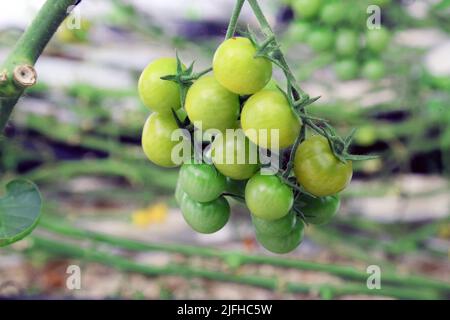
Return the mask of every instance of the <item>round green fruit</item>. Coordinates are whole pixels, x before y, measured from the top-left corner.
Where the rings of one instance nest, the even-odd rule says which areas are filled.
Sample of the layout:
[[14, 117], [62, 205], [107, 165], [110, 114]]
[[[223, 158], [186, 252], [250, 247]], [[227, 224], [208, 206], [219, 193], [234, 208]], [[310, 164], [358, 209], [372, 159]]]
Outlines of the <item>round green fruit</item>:
[[249, 39], [241, 37], [234, 37], [222, 43], [216, 51], [214, 56], [213, 63], [214, 76], [220, 84], [231, 92], [241, 95], [247, 95], [255, 93], [262, 89], [268, 83], [272, 76], [272, 65], [271, 61], [263, 57], [255, 57], [257, 50], [253, 44]]
[[265, 248], [270, 251], [274, 253], [281, 254], [285, 254], [290, 252], [296, 249], [300, 244], [303, 238], [304, 232], [304, 225], [301, 220], [297, 220], [297, 222], [293, 230], [288, 234], [284, 236], [278, 237], [273, 236], [256, 232], [256, 237], [259, 243]]
[[142, 73], [139, 79], [138, 88], [139, 94], [142, 101], [147, 107], [156, 112], [169, 115], [172, 114], [172, 109], [176, 110], [180, 108], [181, 104], [180, 98], [179, 85], [171, 81], [160, 79], [164, 76], [173, 75], [177, 74], [177, 61], [173, 58], [161, 58], [154, 61], [147, 66]]
[[189, 195], [189, 197], [196, 201], [203, 202], [208, 202], [217, 198], [225, 191], [226, 185], [226, 178], [219, 172], [216, 169], [213, 165], [202, 163], [197, 164], [195, 163], [186, 163], [181, 167], [179, 175], [179, 182], [183, 191]]
[[306, 222], [312, 224], [316, 225], [320, 225], [329, 223], [339, 210], [340, 204], [340, 197], [336, 195], [314, 198], [303, 193], [295, 202], [294, 206], [295, 206], [303, 213]]

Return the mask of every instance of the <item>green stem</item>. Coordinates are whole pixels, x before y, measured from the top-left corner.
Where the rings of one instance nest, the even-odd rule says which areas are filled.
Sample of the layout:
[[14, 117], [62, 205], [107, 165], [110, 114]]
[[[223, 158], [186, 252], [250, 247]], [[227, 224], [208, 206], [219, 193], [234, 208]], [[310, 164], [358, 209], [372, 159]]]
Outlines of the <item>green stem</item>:
[[37, 76], [34, 65], [53, 35], [64, 20], [68, 14], [68, 8], [76, 4], [78, 0], [47, 0], [31, 24], [19, 39], [15, 46], [3, 65], [0, 69], [0, 132], [2, 132], [16, 103], [26, 88], [35, 84]]
[[[58, 223], [47, 218], [41, 220], [40, 227], [50, 231], [81, 239], [89, 239], [106, 243], [121, 248], [138, 251], [162, 251], [187, 255], [193, 255], [214, 258], [226, 259], [231, 256], [237, 256], [242, 264], [267, 264], [275, 266], [305, 270], [330, 273], [334, 275], [349, 279], [361, 281], [366, 281], [368, 276], [367, 274], [350, 267], [335, 265], [330, 265], [313, 262], [297, 260], [268, 256], [249, 255], [241, 253], [228, 251], [219, 251], [214, 249], [183, 245], [165, 244], [158, 244], [144, 243], [132, 240], [120, 238], [90, 231], [82, 230]], [[385, 271], [382, 274], [383, 281], [387, 283], [407, 284], [411, 286], [426, 287], [442, 290], [450, 293], [450, 284], [436, 280], [427, 278], [420, 276], [400, 276], [396, 274]]]
[[[309, 95], [300, 88], [297, 84], [295, 77], [288, 64], [281, 50], [277, 48], [276, 53], [277, 59], [279, 62], [287, 79], [289, 85], [294, 91], [294, 95], [299, 95], [296, 100], [304, 101], [309, 99]], [[249, 3], [261, 27], [262, 31], [267, 38], [273, 38], [274, 44], [279, 47], [279, 44], [271, 27], [260, 7], [257, 0], [248, 0], [248, 4]]]
[[236, 30], [237, 22], [245, 0], [237, 0], [230, 20], [229, 22], [229, 26], [228, 26], [225, 39], [229, 39], [234, 36]]
[[63, 243], [59, 241], [47, 239], [43, 237], [33, 236], [33, 240], [35, 247], [54, 253], [68, 257], [78, 258], [89, 261], [100, 263], [128, 272], [136, 272], [150, 276], [161, 275], [167, 275], [180, 276], [188, 278], [195, 278], [199, 277], [219, 281], [230, 282], [250, 285], [272, 290], [284, 290], [291, 293], [303, 293], [322, 292], [326, 290], [333, 296], [360, 294], [388, 296], [401, 299], [438, 299], [440, 296], [437, 292], [428, 290], [418, 290], [411, 288], [400, 288], [384, 286], [379, 290], [372, 290], [368, 289], [365, 282], [361, 283], [354, 283], [338, 286], [284, 282], [276, 277], [268, 277], [249, 275], [241, 275], [217, 271], [213, 271], [202, 268], [200, 269], [177, 264], [171, 264], [164, 266], [156, 266], [140, 264], [130, 260], [130, 259], [96, 250], [85, 249], [79, 246]]

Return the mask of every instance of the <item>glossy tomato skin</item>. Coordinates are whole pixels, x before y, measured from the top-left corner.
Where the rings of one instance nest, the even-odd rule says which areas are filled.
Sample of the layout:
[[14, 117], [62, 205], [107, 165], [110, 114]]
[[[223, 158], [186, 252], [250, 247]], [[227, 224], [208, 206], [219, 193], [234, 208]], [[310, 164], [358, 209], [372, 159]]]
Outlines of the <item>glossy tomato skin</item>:
[[259, 168], [258, 157], [258, 150], [257, 146], [251, 143], [241, 130], [237, 130], [232, 133], [230, 132], [224, 135], [217, 135], [212, 145], [212, 160], [217, 170], [227, 177], [237, 180], [246, 180], [253, 176]]
[[[272, 142], [271, 135], [278, 130], [279, 136], [279, 148], [286, 148], [293, 144], [300, 131], [301, 126], [301, 122], [292, 110], [285, 96], [280, 91], [274, 90], [262, 90], [249, 98], [244, 105], [241, 115], [241, 123], [243, 131], [251, 141], [263, 148], [269, 149], [275, 145], [276, 141]], [[261, 139], [267, 137], [267, 139]]]
[[388, 46], [390, 41], [390, 34], [388, 30], [383, 27], [379, 29], [368, 30], [366, 34], [366, 45], [368, 49], [375, 53], [380, 53], [385, 50]]
[[153, 111], [167, 115], [172, 114], [172, 109], [176, 110], [180, 108], [181, 105], [179, 88], [178, 84], [171, 81], [161, 79], [161, 77], [169, 75], [175, 75], [177, 71], [177, 61], [173, 58], [161, 58], [154, 61], [147, 66], [142, 73], [139, 80], [138, 87], [139, 94], [141, 99], [144, 104]]
[[214, 76], [221, 85], [233, 93], [241, 95], [247, 95], [255, 93], [262, 89], [268, 83], [272, 76], [272, 62], [266, 58], [262, 57], [255, 58], [257, 51], [254, 45], [249, 39], [241, 37], [234, 37], [223, 42], [216, 51], [213, 60], [213, 66]]
[[252, 214], [260, 219], [271, 220], [276, 220], [281, 218], [288, 214], [293, 204], [293, 190], [282, 182], [279, 177], [272, 175], [263, 175], [259, 173], [251, 178], [247, 183], [245, 191], [245, 199], [247, 206]]
[[358, 64], [352, 59], [345, 59], [335, 63], [334, 68], [336, 75], [339, 79], [345, 81], [349, 80], [354, 79], [358, 76]]
[[322, 0], [294, 0], [292, 3], [293, 8], [295, 13], [299, 16], [305, 18], [312, 18], [316, 16], [320, 11], [322, 4]]
[[222, 196], [212, 201], [204, 203], [199, 202], [192, 199], [185, 193], [182, 197], [180, 207], [185, 220], [191, 228], [200, 233], [209, 234], [216, 232], [223, 228], [229, 220], [230, 212], [230, 207], [228, 201]]
[[256, 232], [262, 234], [269, 236], [281, 237], [287, 235], [292, 232], [296, 224], [297, 217], [292, 211], [283, 217], [279, 219], [270, 221], [256, 217], [256, 216], [252, 215], [252, 221]]
[[298, 219], [295, 225], [293, 230], [288, 234], [284, 236], [278, 237], [262, 233], [256, 232], [256, 237], [259, 243], [265, 248], [270, 251], [274, 253], [281, 254], [285, 254], [290, 252], [296, 249], [300, 244], [303, 238], [304, 232], [304, 225], [302, 221]]
[[362, 75], [366, 78], [373, 81], [379, 80], [384, 77], [385, 73], [385, 66], [383, 62], [377, 59], [372, 59], [374, 60], [370, 60], [365, 63], [362, 69]]
[[359, 45], [359, 39], [357, 33], [351, 30], [345, 29], [339, 31], [336, 38], [335, 48], [337, 53], [342, 56], [347, 56], [351, 57], [356, 55], [358, 51]]
[[174, 194], [176, 202], [179, 206], [181, 203], [182, 197], [183, 197], [185, 193], [181, 187], [180, 180], [178, 179], [176, 186], [175, 192]]
[[239, 115], [240, 107], [239, 96], [229, 91], [217, 82], [214, 76], [203, 76], [192, 85], [188, 91], [185, 103], [185, 108], [188, 116], [192, 123], [196, 122], [200, 122], [203, 130], [212, 129], [216, 129], [223, 131], [228, 128], [234, 128]]
[[310, 193], [316, 196], [321, 197], [333, 195], [343, 190], [351, 180], [352, 176], [352, 162], [348, 161], [345, 163], [340, 162], [332, 152], [327, 139], [322, 136], [316, 135], [308, 138], [300, 144], [295, 154], [294, 163], [294, 169], [295, 175], [299, 183]]
[[208, 202], [217, 198], [225, 191], [226, 185], [226, 178], [212, 165], [204, 163], [184, 163], [180, 170], [179, 180], [182, 190], [189, 195], [189, 197], [196, 201], [203, 202]]
[[321, 225], [329, 223], [339, 210], [340, 206], [340, 199], [339, 195], [335, 195], [323, 197], [314, 198], [306, 194], [302, 194], [295, 202], [294, 206], [296, 206], [304, 215], [306, 222], [312, 224], [317, 225]]
[[147, 119], [144, 126], [142, 136], [142, 147], [148, 159], [159, 166], [166, 167], [175, 167], [179, 164], [175, 164], [172, 160], [172, 150], [180, 141], [171, 141], [171, 136], [174, 130], [179, 129], [172, 115], [165, 115], [157, 113], [153, 113]]

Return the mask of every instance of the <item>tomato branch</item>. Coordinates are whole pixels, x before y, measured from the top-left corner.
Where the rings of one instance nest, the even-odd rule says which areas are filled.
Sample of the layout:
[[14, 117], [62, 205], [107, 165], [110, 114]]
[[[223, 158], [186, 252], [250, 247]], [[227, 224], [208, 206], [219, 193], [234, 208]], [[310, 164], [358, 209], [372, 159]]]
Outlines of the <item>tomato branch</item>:
[[33, 86], [37, 80], [37, 73], [34, 67], [35, 64], [53, 35], [67, 16], [72, 6], [76, 5], [81, 1], [77, 0], [47, 0], [31, 24], [19, 39], [12, 51], [4, 63], [0, 68], [0, 132], [2, 132], [7, 122], [14, 107], [26, 88]]

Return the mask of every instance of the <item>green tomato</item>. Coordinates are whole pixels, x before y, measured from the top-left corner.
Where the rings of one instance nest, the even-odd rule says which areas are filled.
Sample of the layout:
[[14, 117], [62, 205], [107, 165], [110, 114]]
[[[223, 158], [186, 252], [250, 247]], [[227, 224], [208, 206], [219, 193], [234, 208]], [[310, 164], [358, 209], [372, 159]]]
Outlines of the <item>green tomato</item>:
[[334, 70], [337, 76], [340, 80], [345, 80], [343, 81], [354, 79], [357, 77], [358, 73], [358, 66], [357, 62], [351, 59], [347, 59], [336, 62], [334, 66]]
[[185, 193], [182, 197], [180, 207], [185, 220], [191, 228], [200, 233], [210, 234], [218, 231], [224, 227], [229, 220], [230, 212], [230, 207], [228, 201], [222, 196], [212, 201], [204, 203], [199, 202], [192, 199]]
[[142, 147], [148, 159], [159, 166], [166, 167], [174, 167], [178, 166], [172, 161], [172, 150], [180, 141], [171, 141], [171, 136], [174, 131], [179, 129], [177, 124], [172, 115], [165, 115], [157, 113], [152, 113], [147, 119], [144, 126], [142, 134]]
[[202, 163], [197, 164], [195, 163], [186, 163], [181, 167], [179, 175], [179, 180], [182, 190], [189, 195], [189, 197], [196, 201], [203, 202], [208, 202], [217, 198], [225, 191], [226, 185], [226, 178], [219, 172], [216, 169], [213, 165]]
[[305, 194], [302, 194], [295, 202], [294, 206], [296, 206], [303, 214], [307, 223], [318, 225], [329, 223], [339, 210], [340, 204], [340, 199], [339, 195], [335, 195], [323, 197], [315, 198]]
[[220, 84], [231, 92], [241, 95], [247, 95], [255, 93], [262, 89], [268, 83], [272, 76], [272, 62], [266, 58], [262, 57], [255, 58], [257, 50], [253, 44], [249, 39], [241, 37], [234, 37], [223, 42], [216, 51], [213, 60], [213, 66], [214, 76]]
[[308, 37], [307, 40], [308, 45], [314, 50], [318, 52], [326, 51], [332, 48], [334, 41], [334, 36], [332, 31], [328, 29], [323, 28], [319, 28], [312, 31], [311, 32]]
[[385, 50], [388, 46], [390, 41], [390, 34], [388, 30], [382, 27], [382, 28], [378, 29], [368, 30], [366, 34], [366, 45], [368, 49], [375, 53], [380, 53]]
[[311, 31], [311, 25], [306, 22], [302, 21], [300, 22], [294, 23], [294, 24], [290, 26], [290, 28], [289, 32], [292, 38], [293, 39], [297, 41], [302, 42], [306, 41], [308, 36]]
[[292, 211], [283, 217], [279, 219], [270, 221], [263, 219], [257, 217], [253, 215], [252, 220], [254, 226], [257, 233], [262, 234], [269, 236], [281, 237], [287, 235], [292, 232], [296, 224], [297, 217]]
[[312, 18], [316, 16], [320, 11], [322, 3], [322, 0], [296, 0], [292, 3], [294, 12], [299, 16], [305, 18]]
[[147, 107], [156, 112], [164, 114], [172, 114], [172, 109], [176, 110], [180, 108], [181, 104], [180, 99], [179, 85], [171, 81], [160, 79], [164, 76], [177, 74], [177, 61], [173, 58], [161, 58], [154, 61], [147, 66], [142, 73], [139, 79], [138, 88], [139, 94], [142, 101]]
[[258, 150], [257, 146], [251, 143], [241, 130], [236, 130], [233, 134], [229, 133], [216, 136], [211, 149], [212, 160], [217, 170], [227, 177], [237, 180], [246, 180], [253, 176], [259, 168], [258, 155]]
[[299, 183], [304, 187], [307, 192], [316, 196], [321, 197], [335, 194], [343, 190], [351, 180], [352, 176], [352, 162], [350, 161], [343, 163], [333, 154], [328, 141], [324, 136], [316, 135], [307, 139], [300, 144], [295, 154], [294, 163], [294, 169], [295, 175]]
[[276, 220], [281, 218], [288, 214], [293, 204], [293, 193], [292, 189], [281, 181], [279, 177], [272, 175], [267, 175], [255, 174], [247, 183], [245, 193], [245, 198], [247, 206], [253, 215], [259, 218], [267, 220]]
[[320, 12], [320, 19], [326, 24], [331, 26], [335, 26], [336, 25], [344, 19], [346, 14], [346, 8], [344, 4], [340, 2], [332, 2], [325, 4], [322, 8]]
[[192, 123], [197, 122], [201, 123], [203, 130], [212, 129], [217, 129], [224, 132], [227, 128], [234, 128], [239, 115], [240, 107], [239, 96], [229, 91], [219, 84], [214, 76], [203, 76], [191, 86], [187, 93], [185, 104], [185, 108], [188, 116]]
[[271, 79], [263, 89], [264, 90], [272, 90], [279, 91], [279, 86], [278, 82], [273, 79]]
[[277, 141], [272, 141], [272, 135], [278, 134], [279, 142], [279, 148], [286, 148], [293, 144], [300, 131], [301, 126], [301, 122], [292, 110], [286, 98], [282, 92], [273, 90], [262, 90], [249, 98], [244, 105], [241, 115], [241, 123], [243, 131], [251, 141], [263, 148], [269, 149], [275, 145]]
[[265, 248], [270, 251], [274, 253], [283, 254], [288, 253], [296, 249], [300, 244], [303, 238], [304, 232], [304, 225], [301, 220], [297, 220], [294, 229], [287, 235], [279, 237], [274, 236], [257, 232], [256, 233], [256, 237], [259, 243]]
[[379, 80], [384, 77], [385, 73], [385, 67], [384, 63], [380, 60], [368, 60], [370, 61], [366, 62], [362, 68], [362, 75], [366, 78], [373, 81]]
[[374, 126], [370, 125], [367, 125], [359, 127], [355, 134], [354, 139], [355, 142], [359, 145], [367, 147], [375, 143], [377, 139], [377, 130]]
[[182, 198], [185, 193], [181, 187], [180, 180], [179, 178], [176, 185], [175, 194], [175, 199], [177, 204], [180, 205], [181, 203]]
[[335, 48], [338, 55], [345, 56], [354, 56], [357, 54], [359, 47], [359, 39], [357, 33], [351, 30], [344, 29], [339, 31], [336, 38]]

